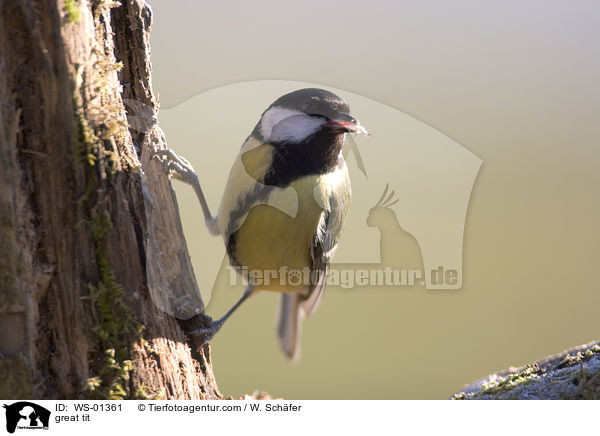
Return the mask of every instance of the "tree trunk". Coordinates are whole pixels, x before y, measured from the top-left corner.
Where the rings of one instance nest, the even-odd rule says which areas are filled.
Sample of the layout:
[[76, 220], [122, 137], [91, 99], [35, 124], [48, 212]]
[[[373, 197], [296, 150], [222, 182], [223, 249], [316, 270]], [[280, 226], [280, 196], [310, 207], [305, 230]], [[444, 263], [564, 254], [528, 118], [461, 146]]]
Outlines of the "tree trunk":
[[[184, 241], [174, 196], [162, 164], [148, 156], [153, 147], [165, 147], [164, 137], [157, 125], [158, 102], [152, 91], [148, 39], [152, 18], [150, 7], [140, 0], [0, 0], [0, 283], [0, 398], [48, 399], [101, 398], [165, 398], [188, 399], [221, 398], [213, 376], [208, 347], [193, 352], [181, 327], [203, 325], [206, 320]], [[173, 315], [190, 321], [181, 323]]]

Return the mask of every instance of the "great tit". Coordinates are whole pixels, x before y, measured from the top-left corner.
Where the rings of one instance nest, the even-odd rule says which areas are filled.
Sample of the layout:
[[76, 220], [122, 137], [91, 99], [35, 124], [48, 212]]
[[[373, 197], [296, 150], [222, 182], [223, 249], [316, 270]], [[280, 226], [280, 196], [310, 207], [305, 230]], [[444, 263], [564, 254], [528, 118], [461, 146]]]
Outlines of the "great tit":
[[230, 172], [218, 212], [213, 217], [206, 202], [196, 174], [188, 162], [169, 150], [163, 150], [158, 153], [167, 156], [173, 176], [192, 185], [201, 203], [207, 227], [212, 234], [223, 236], [229, 261], [249, 282], [239, 301], [220, 319], [212, 321], [209, 327], [191, 332], [202, 336], [206, 342], [219, 330], [227, 318], [250, 296], [260, 289], [280, 292], [279, 307], [276, 325], [280, 343], [286, 356], [291, 359], [298, 359], [302, 318], [311, 314], [316, 310], [325, 289], [328, 267], [335, 251], [351, 202], [351, 185], [342, 150], [347, 133], [367, 134], [366, 130], [350, 114], [349, 105], [337, 95], [322, 89], [308, 88], [294, 91], [280, 97], [264, 111], [259, 121], [243, 145]]

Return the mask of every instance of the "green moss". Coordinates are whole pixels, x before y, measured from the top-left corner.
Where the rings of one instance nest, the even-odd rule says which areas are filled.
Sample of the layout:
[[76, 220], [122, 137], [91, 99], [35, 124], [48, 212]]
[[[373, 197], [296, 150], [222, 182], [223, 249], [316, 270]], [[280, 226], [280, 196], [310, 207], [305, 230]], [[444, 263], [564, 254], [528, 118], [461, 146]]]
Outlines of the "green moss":
[[150, 387], [147, 384], [143, 383], [137, 387], [134, 394], [133, 399], [142, 400], [159, 400], [166, 399], [166, 395], [164, 389], [154, 389]]
[[579, 351], [575, 354], [567, 354], [564, 359], [559, 366], [564, 367], [571, 366], [575, 364], [579, 364], [588, 360], [596, 354], [600, 353], [600, 346], [596, 344], [596, 345], [586, 349], [583, 353]]
[[[126, 301], [126, 290], [117, 282], [112, 267], [108, 247], [108, 235], [112, 228], [111, 216], [97, 198], [106, 177], [122, 168], [118, 151], [112, 149], [118, 140], [119, 123], [117, 109], [111, 107], [107, 109], [103, 106], [84, 109], [84, 104], [80, 92], [83, 81], [83, 67], [79, 66], [76, 72], [73, 97], [74, 125], [72, 144], [77, 163], [84, 168], [85, 188], [77, 203], [86, 219], [81, 222], [91, 234], [95, 248], [95, 254], [98, 271], [98, 281], [88, 285], [88, 295], [84, 298], [89, 301], [96, 316], [95, 325], [90, 329], [96, 339], [97, 349], [91, 365], [95, 375], [87, 380], [83, 390], [90, 399], [118, 399], [133, 398], [139, 394], [138, 389], [132, 394], [130, 375], [133, 368], [129, 351], [132, 340], [142, 342], [142, 327], [134, 318], [133, 312]], [[91, 79], [92, 87], [99, 95], [109, 83], [108, 76], [121, 68], [121, 64], [99, 61]], [[92, 116], [93, 124], [97, 126], [95, 131], [88, 121], [87, 115]]]
[[[79, 162], [87, 162], [88, 166], [93, 169], [96, 163], [101, 163], [101, 168], [105, 173], [113, 174], [123, 168], [121, 156], [116, 148], [116, 143], [126, 143], [129, 133], [122, 104], [111, 95], [110, 89], [113, 84], [113, 74], [123, 67], [123, 63], [110, 61], [100, 50], [94, 49], [98, 59], [93, 65], [90, 81], [94, 92], [98, 95], [106, 96], [101, 106], [95, 106], [87, 110], [96, 122], [96, 131], [91, 127], [86, 116], [80, 94], [80, 89], [83, 82], [83, 67], [79, 65], [76, 75], [72, 102], [74, 113], [73, 151]], [[123, 160], [127, 166], [136, 167], [136, 162], [125, 154]]]
[[81, 18], [81, 14], [77, 0], [65, 0], [65, 8], [67, 15], [68, 21], [71, 23], [77, 22]]
[[560, 356], [552, 356], [551, 360], [543, 359], [541, 369], [537, 363], [529, 365], [518, 372], [504, 377], [499, 377], [496, 381], [486, 384], [476, 392], [467, 393], [461, 392], [454, 395], [452, 399], [505, 398], [503, 399], [522, 398], [522, 389], [513, 389], [521, 385], [536, 382], [536, 396], [543, 398], [580, 399], [600, 399], [600, 372], [597, 368], [597, 362], [589, 363], [593, 359], [597, 359], [600, 352], [600, 345], [595, 344], [584, 349]]
[[507, 392], [519, 385], [529, 383], [540, 377], [540, 376], [543, 371], [539, 369], [537, 365], [533, 364], [526, 367], [522, 371], [503, 377], [499, 377], [498, 380], [483, 385], [482, 389], [476, 392], [470, 393], [461, 392], [454, 395], [453, 399], [457, 400], [466, 399], [475, 399], [485, 395], [490, 395]]
[[96, 255], [100, 276], [98, 283], [94, 285], [89, 285], [89, 293], [86, 298], [90, 301], [99, 317], [99, 322], [91, 329], [104, 353], [102, 359], [102, 365], [97, 376], [88, 379], [85, 389], [91, 399], [119, 399], [130, 398], [129, 389], [130, 373], [132, 366], [126, 341], [127, 336], [135, 336], [141, 341], [142, 326], [135, 322], [131, 309], [125, 301], [126, 291], [115, 279], [109, 260], [106, 237], [107, 233], [112, 227], [109, 214], [106, 212], [93, 215], [89, 224], [96, 247]]
[[130, 378], [130, 373], [133, 367], [130, 360], [117, 361], [115, 349], [107, 349], [104, 353], [103, 367], [100, 371], [98, 376], [92, 377], [88, 379], [84, 390], [86, 391], [91, 399], [104, 399], [117, 400], [129, 398], [127, 386]]
[[141, 338], [141, 342], [140, 343], [147, 355], [153, 357], [158, 360], [159, 356], [160, 356], [159, 353], [155, 351], [145, 339]]
[[87, 162], [88, 166], [93, 166], [97, 159], [98, 150], [97, 149], [99, 141], [92, 129], [89, 125], [83, 111], [83, 109], [79, 103], [79, 97], [74, 94], [73, 98], [74, 118], [73, 149], [75, 156], [81, 161]]

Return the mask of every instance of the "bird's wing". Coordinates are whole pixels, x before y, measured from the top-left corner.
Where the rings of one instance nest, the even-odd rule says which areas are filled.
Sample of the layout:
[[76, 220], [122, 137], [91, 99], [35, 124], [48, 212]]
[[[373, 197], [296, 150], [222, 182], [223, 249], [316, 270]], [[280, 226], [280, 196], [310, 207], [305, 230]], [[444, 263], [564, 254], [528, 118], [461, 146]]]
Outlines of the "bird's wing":
[[276, 208], [286, 214], [293, 217], [297, 214], [298, 206], [298, 197], [296, 191], [290, 187], [282, 188], [263, 184], [262, 182], [272, 162], [273, 148], [270, 144], [265, 143], [251, 135], [245, 142], [231, 169], [217, 215], [217, 229], [219, 234], [223, 234], [226, 239], [242, 225], [251, 208], [260, 204], [266, 204]]
[[325, 290], [327, 273], [334, 253], [337, 247], [339, 239], [350, 205], [350, 187], [349, 183], [343, 183], [338, 186], [334, 186], [334, 189], [329, 197], [329, 208], [323, 212], [319, 229], [313, 240], [311, 248], [312, 268], [312, 285], [301, 302], [301, 307], [304, 315], [309, 316], [314, 313], [318, 306]]

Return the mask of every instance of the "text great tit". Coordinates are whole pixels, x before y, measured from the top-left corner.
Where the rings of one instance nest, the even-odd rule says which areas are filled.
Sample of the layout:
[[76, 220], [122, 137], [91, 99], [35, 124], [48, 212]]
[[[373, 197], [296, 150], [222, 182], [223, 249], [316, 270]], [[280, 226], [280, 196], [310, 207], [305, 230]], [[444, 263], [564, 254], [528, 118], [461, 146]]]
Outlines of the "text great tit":
[[189, 332], [201, 336], [207, 341], [219, 330], [227, 318], [251, 295], [260, 290], [281, 292], [277, 322], [277, 332], [284, 354], [292, 360], [299, 357], [301, 320], [315, 311], [324, 292], [328, 268], [335, 250], [351, 204], [351, 185], [342, 150], [347, 133], [367, 134], [366, 130], [350, 114], [349, 105], [337, 95], [322, 89], [308, 88], [298, 90], [281, 96], [264, 111], [259, 121], [243, 145], [231, 169], [217, 214], [213, 216], [210, 212], [197, 177], [189, 163], [169, 150], [162, 150], [157, 153], [167, 157], [172, 174], [177, 178], [192, 185], [201, 203], [207, 227], [212, 234], [223, 236], [230, 263], [249, 283], [239, 301], [220, 319], [212, 321], [209, 327]]

